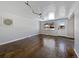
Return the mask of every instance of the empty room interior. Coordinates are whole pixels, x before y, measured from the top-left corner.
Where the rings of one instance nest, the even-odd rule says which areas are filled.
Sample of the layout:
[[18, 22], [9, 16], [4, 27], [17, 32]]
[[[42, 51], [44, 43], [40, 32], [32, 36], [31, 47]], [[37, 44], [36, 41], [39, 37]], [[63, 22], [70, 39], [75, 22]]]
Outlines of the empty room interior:
[[79, 1], [0, 1], [0, 58], [78, 58], [79, 56], [79, 24]]

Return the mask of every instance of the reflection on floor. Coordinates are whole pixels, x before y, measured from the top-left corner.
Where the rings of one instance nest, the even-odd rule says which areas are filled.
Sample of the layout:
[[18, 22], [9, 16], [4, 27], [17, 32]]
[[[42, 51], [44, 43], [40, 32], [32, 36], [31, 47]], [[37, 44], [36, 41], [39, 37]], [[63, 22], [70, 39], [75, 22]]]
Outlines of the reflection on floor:
[[67, 57], [71, 58], [76, 57], [76, 56], [73, 50], [74, 46], [74, 40], [70, 39], [71, 38], [59, 37], [44, 35], [37, 35], [35, 36], [29, 37], [21, 40], [10, 43], [3, 45], [0, 46], [0, 57], [3, 57], [8, 58], [6, 57], [11, 58], [23, 58], [27, 57], [34, 58], [67, 58]]

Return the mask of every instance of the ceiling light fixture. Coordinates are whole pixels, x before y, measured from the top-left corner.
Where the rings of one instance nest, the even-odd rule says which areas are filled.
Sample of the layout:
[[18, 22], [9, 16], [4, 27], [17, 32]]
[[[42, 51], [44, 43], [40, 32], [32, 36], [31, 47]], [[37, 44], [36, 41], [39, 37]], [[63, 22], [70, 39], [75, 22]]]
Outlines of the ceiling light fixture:
[[39, 18], [42, 18], [42, 13], [39, 13], [35, 12], [31, 5], [30, 5], [28, 1], [24, 3], [28, 6], [29, 6], [33, 14], [35, 14], [41, 17]]
[[54, 13], [50, 13], [49, 16], [49, 20], [55, 19]]

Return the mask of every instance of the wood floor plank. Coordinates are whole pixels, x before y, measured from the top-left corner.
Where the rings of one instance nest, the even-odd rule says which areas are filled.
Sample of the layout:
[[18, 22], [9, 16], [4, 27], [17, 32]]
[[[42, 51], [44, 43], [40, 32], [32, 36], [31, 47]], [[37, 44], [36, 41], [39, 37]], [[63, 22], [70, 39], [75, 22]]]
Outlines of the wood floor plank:
[[74, 51], [73, 52], [74, 46], [74, 40], [71, 40], [71, 38], [60, 37], [47, 35], [43, 35], [39, 34], [41, 35], [36, 35], [31, 37], [25, 38], [21, 40], [6, 44], [2, 45], [0, 45], [0, 58], [76, 58], [77, 57]]

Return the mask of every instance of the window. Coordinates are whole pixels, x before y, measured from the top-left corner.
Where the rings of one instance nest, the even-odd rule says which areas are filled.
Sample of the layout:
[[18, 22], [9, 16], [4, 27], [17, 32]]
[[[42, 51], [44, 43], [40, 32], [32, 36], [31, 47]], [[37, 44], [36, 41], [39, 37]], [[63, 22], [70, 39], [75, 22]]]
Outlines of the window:
[[54, 13], [49, 13], [49, 15], [48, 19], [50, 20], [55, 19], [55, 17]]

